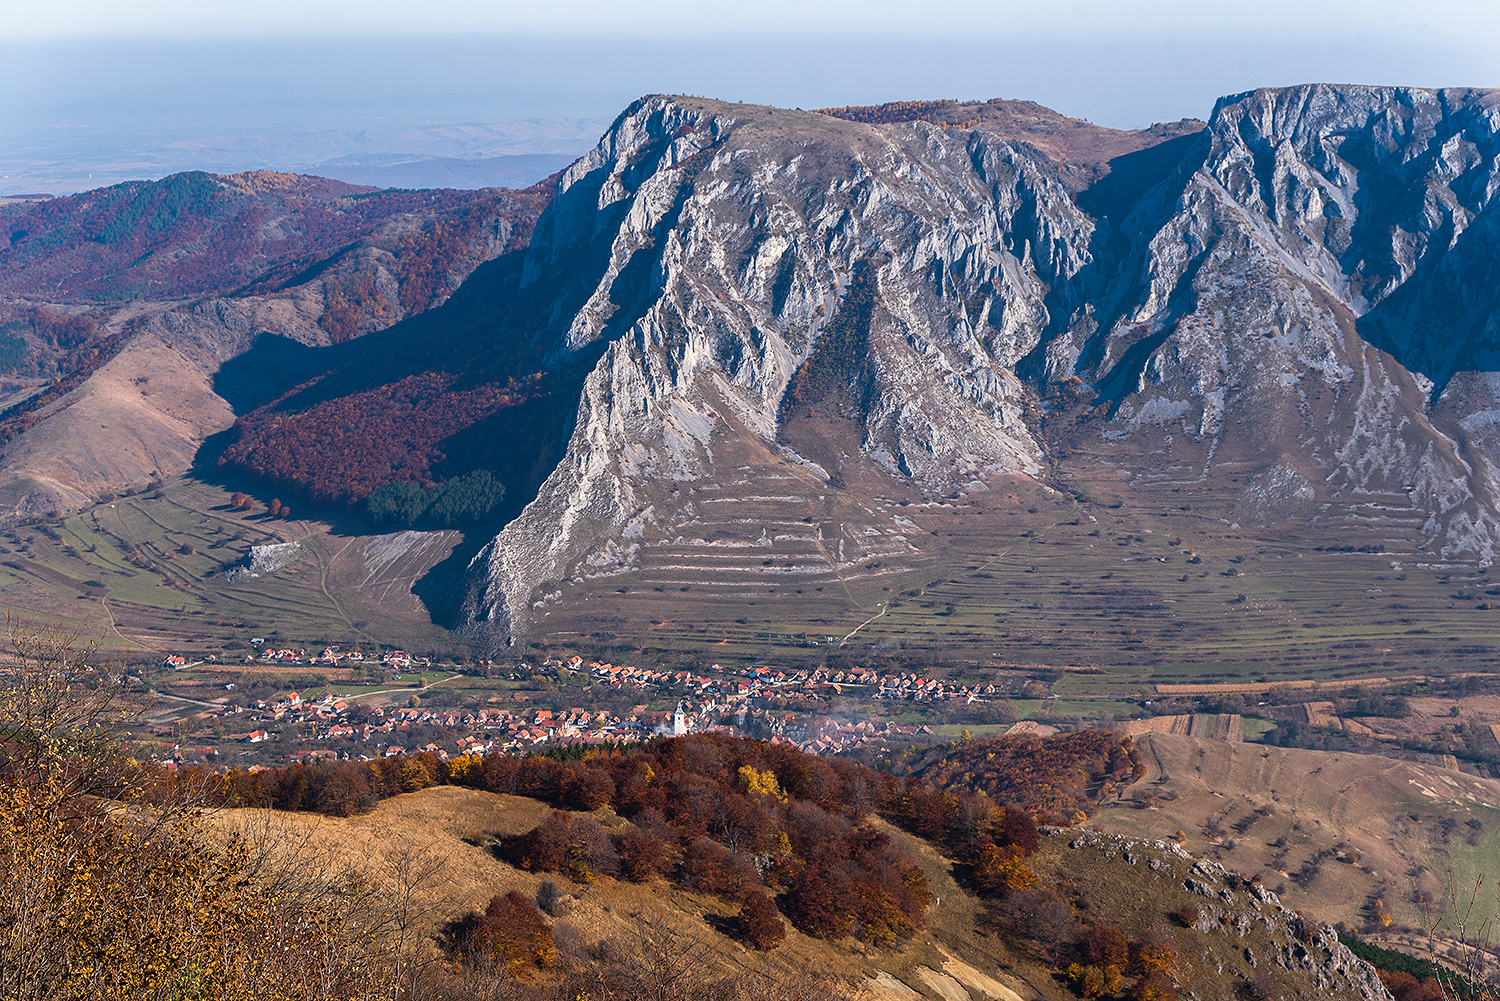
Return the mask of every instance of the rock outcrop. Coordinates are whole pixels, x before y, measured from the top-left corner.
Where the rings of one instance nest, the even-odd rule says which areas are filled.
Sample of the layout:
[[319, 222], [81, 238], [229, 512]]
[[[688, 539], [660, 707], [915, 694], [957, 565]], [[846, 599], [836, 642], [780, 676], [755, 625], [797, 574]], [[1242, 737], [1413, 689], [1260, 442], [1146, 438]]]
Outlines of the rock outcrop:
[[[1086, 264], [1093, 222], [1044, 163], [993, 135], [931, 126], [874, 127], [805, 113], [655, 97], [630, 108], [594, 151], [566, 171], [529, 249], [526, 283], [556, 282], [559, 289], [550, 330], [559, 355], [607, 344], [586, 382], [568, 452], [537, 498], [475, 561], [484, 580], [472, 613], [523, 632], [536, 592], [593, 553], [614, 552], [616, 558], [587, 572], [604, 573], [629, 565], [629, 549], [610, 543], [648, 533], [668, 516], [641, 495], [643, 483], [713, 479], [715, 430], [727, 423], [790, 449], [818, 478], [840, 482], [852, 452], [936, 495], [993, 473], [1041, 474], [1042, 452], [1024, 417], [1031, 397], [1013, 366], [1039, 345], [1049, 326], [1048, 289], [1067, 285]], [[580, 258], [596, 262], [586, 285], [574, 278]], [[848, 426], [798, 433], [821, 416]]]
[[[1229, 977], [1249, 988], [1260, 975], [1279, 983], [1287, 996], [1306, 996], [1339, 997], [1386, 1001], [1392, 998], [1373, 967], [1356, 956], [1341, 942], [1334, 927], [1319, 924], [1282, 905], [1276, 894], [1263, 886], [1257, 877], [1245, 878], [1208, 859], [1195, 859], [1172, 841], [1140, 841], [1085, 831], [1050, 828], [1048, 834], [1068, 836], [1071, 850], [1106, 863], [1123, 863], [1142, 872], [1139, 880], [1177, 886], [1191, 897], [1179, 914], [1187, 928], [1176, 934], [1176, 946], [1197, 968], [1199, 976]], [[1184, 990], [1186, 997], [1198, 997], [1197, 990]]]

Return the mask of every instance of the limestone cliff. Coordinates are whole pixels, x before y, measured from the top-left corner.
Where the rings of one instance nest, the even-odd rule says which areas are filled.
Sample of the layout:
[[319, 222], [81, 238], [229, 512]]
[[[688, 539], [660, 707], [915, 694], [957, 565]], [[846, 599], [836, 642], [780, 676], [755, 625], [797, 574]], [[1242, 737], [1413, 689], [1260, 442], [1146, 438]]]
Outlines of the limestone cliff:
[[1093, 224], [1053, 173], [1025, 152], [988, 133], [943, 129], [924, 123], [884, 128], [776, 109], [657, 97], [631, 107], [594, 151], [565, 172], [530, 247], [525, 282], [559, 287], [549, 337], [559, 355], [607, 344], [585, 385], [567, 454], [533, 503], [475, 561], [484, 581], [473, 614], [523, 631], [537, 592], [593, 554], [588, 573], [608, 573], [630, 564], [629, 539], [658, 530], [666, 516], [639, 492], [646, 482], [713, 480], [716, 429], [732, 425], [773, 444], [806, 412], [835, 411], [856, 425], [847, 449], [832, 441], [812, 441], [796, 458], [821, 479], [838, 478], [852, 448], [888, 472], [938, 494], [992, 473], [1041, 473], [1040, 448], [1023, 417], [1030, 398], [1013, 365], [1039, 344], [1049, 325], [1048, 289], [1068, 283], [1085, 264]]
[[[626, 110], [596, 148], [563, 175], [529, 249], [523, 284], [553, 302], [547, 324], [534, 335], [556, 361], [600, 352], [584, 386], [567, 452], [532, 504], [474, 559], [468, 616], [509, 636], [523, 635], [564, 583], [630, 572], [651, 546], [692, 542], [680, 526], [701, 522], [701, 490], [744, 489], [772, 461], [815, 479], [804, 495], [863, 476], [865, 505], [834, 539], [807, 534], [839, 575], [900, 535], [900, 524], [873, 501], [886, 490], [935, 498], [1011, 474], [1063, 485], [1088, 463], [1069, 456], [1085, 435], [1096, 464], [1189, 491], [1229, 491], [1224, 518], [1264, 524], [1295, 518], [1369, 522], [1373, 512], [1417, 527], [1421, 552], [1489, 562], [1497, 545], [1495, 412], [1492, 199], [1500, 180], [1493, 93], [1307, 85], [1222, 99], [1204, 132], [1115, 157], [1106, 176], [1079, 192], [1074, 172], [1038, 148], [988, 130], [911, 122], [868, 124], [809, 113], [685, 98], [649, 97]], [[1046, 420], [1083, 407], [1079, 419], [1044, 437]], [[756, 544], [704, 536], [701, 546]]]

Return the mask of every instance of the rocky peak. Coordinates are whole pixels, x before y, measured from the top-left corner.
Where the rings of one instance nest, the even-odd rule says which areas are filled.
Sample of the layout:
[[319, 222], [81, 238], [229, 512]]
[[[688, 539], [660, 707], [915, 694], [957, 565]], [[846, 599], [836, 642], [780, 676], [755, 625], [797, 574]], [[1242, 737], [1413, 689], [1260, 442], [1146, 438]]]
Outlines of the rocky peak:
[[1097, 182], [1080, 192], [1052, 156], [975, 122], [875, 121], [679, 97], [647, 97], [624, 112], [596, 149], [565, 172], [528, 253], [524, 281], [553, 297], [539, 344], [556, 357], [598, 352], [565, 456], [532, 505], [476, 559], [471, 615], [523, 632], [540, 595], [573, 576], [626, 572], [677, 516], [650, 485], [664, 481], [710, 484], [723, 475], [717, 455], [731, 438], [758, 441], [765, 461], [792, 461], [835, 491], [866, 475], [933, 497], [991, 475], [1068, 476], [1068, 443], [1038, 435], [1044, 416], [1084, 403], [1104, 420], [1067, 425], [1069, 441], [1087, 440], [1102, 462], [1132, 467], [1166, 444], [1181, 486], [1220, 497], [1219, 465], [1255, 473], [1225, 501], [1228, 516], [1274, 521], [1339, 508], [1345, 491], [1379, 496], [1422, 519], [1420, 548], [1488, 560], [1495, 549], [1493, 445], [1470, 415], [1500, 407], [1486, 372], [1493, 341], [1491, 194], [1498, 186], [1493, 93], [1315, 85], [1253, 92], [1220, 101], [1203, 134], [1184, 130], [1114, 156]]
[[[1011, 367], [1038, 344], [1049, 322], [1046, 295], [1085, 267], [1093, 224], [1047, 165], [989, 132], [945, 129], [923, 121], [876, 126], [776, 108], [654, 96], [632, 105], [594, 151], [567, 171], [531, 245], [525, 281], [559, 289], [546, 332], [556, 353], [603, 352], [587, 384], [569, 451], [534, 506], [481, 557], [490, 586], [476, 607], [515, 616], [517, 602], [606, 534], [648, 518], [637, 488], [650, 479], [696, 480], [713, 475], [712, 437], [720, 413], [773, 447], [789, 448], [817, 476], [838, 482], [853, 455], [941, 492], [981, 471], [1040, 473], [1040, 448], [1022, 418], [1029, 397]], [[588, 542], [542, 528], [590, 510]], [[844, 421], [833, 429], [817, 425], [819, 409]], [[553, 538], [540, 561], [534, 541], [540, 532]]]

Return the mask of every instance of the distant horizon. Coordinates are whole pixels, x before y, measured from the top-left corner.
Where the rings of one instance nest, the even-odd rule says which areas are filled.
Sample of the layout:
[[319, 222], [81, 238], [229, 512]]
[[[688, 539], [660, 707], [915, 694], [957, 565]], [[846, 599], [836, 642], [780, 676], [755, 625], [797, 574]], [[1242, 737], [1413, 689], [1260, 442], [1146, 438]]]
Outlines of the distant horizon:
[[51, 39], [369, 39], [482, 34], [604, 39], [625, 44], [654, 39], [680, 40], [710, 36], [807, 34], [947, 38], [956, 34], [1015, 38], [1093, 34], [1137, 40], [1169, 33], [1255, 35], [1279, 44], [1291, 30], [1331, 42], [1341, 35], [1406, 42], [1413, 37], [1446, 34], [1454, 23], [1466, 25], [1466, 34], [1494, 36], [1500, 29], [1500, 9], [1477, 0], [1432, 0], [1419, 7], [1390, 0], [1260, 0], [1252, 6], [1219, 7], [1186, 0], [1084, 0], [1045, 6], [1021, 0], [929, 0], [919, 13], [897, 0], [775, 0], [704, 5], [696, 0], [637, 0], [629, 6], [603, 0], [559, 0], [545, 7], [488, 0], [431, 0], [419, 7], [396, 0], [265, 0], [252, 4], [207, 5], [186, 0], [57, 0], [11, 11], [6, 18], [9, 35], [33, 41]]
[[629, 102], [648, 93], [677, 93], [785, 107], [817, 108], [945, 98], [1031, 100], [1072, 117], [1123, 130], [1207, 115], [1219, 97], [1261, 87], [1313, 82], [1432, 87], [1500, 84], [1500, 48], [1470, 32], [1460, 41], [1413, 29], [1408, 40], [1355, 31], [1294, 45], [1250, 32], [1216, 34], [1178, 29], [1167, 33], [1035, 32], [941, 38], [919, 31], [910, 36], [792, 33], [600, 38], [596, 36], [437, 34], [401, 39], [381, 37], [234, 39], [9, 38], [0, 48], [0, 193], [61, 193], [188, 170], [277, 169], [308, 173], [327, 161], [349, 159], [489, 158], [521, 154], [582, 155]]

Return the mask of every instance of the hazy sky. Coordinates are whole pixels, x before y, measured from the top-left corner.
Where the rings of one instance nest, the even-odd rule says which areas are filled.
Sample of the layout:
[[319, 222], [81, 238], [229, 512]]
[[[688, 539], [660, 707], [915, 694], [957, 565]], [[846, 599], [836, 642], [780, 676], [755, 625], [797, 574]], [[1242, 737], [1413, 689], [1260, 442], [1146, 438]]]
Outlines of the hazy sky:
[[[11, 0], [0, 39], [0, 114], [19, 124], [106, 109], [123, 124], [186, 108], [223, 120], [229, 108], [299, 103], [287, 126], [343, 128], [372, 111], [385, 120], [491, 121], [534, 115], [609, 116], [641, 93], [665, 91], [807, 107], [925, 97], [1029, 97], [1078, 116], [1124, 127], [1208, 113], [1216, 96], [1266, 85], [1311, 81], [1500, 86], [1500, 4], [1490, 0], [1238, 0], [921, 0], [421, 0]], [[452, 94], [450, 112], [437, 100], [394, 102], [386, 116], [371, 101]], [[352, 119], [349, 101], [367, 103]]]
[[1081, 27], [1100, 32], [1262, 32], [1289, 42], [1306, 41], [1308, 33], [1363, 31], [1402, 40], [1425, 31], [1467, 36], [1494, 34], [1500, 22], [1496, 4], [1466, 0], [1426, 0], [1422, 3], [1348, 0], [1247, 0], [1231, 3], [1208, 0], [1085, 0], [1039, 3], [1034, 0], [726, 0], [555, 0], [525, 3], [484, 0], [220, 0], [53, 0], [10, 4], [5, 31], [13, 37], [297, 37], [466, 32], [575, 34], [624, 33], [645, 36], [743, 31], [782, 33], [866, 32], [949, 36], [997, 33], [1005, 35], [1070, 31]]
[[[0, 41], [0, 191], [71, 190], [129, 176], [157, 176], [178, 169], [309, 169], [309, 164], [367, 153], [367, 163], [416, 147], [470, 157], [513, 152], [578, 153], [631, 99], [650, 92], [685, 93], [806, 108], [924, 98], [1026, 98], [1102, 124], [1125, 128], [1209, 114], [1216, 98], [1258, 87], [1314, 81], [1442, 86], [1500, 86], [1500, 3], [1291, 0], [1108, 2], [1101, 0], [903, 0], [529, 0], [525, 4], [483, 0], [10, 0]], [[452, 144], [431, 129], [535, 119], [530, 146], [510, 133], [509, 145]]]

